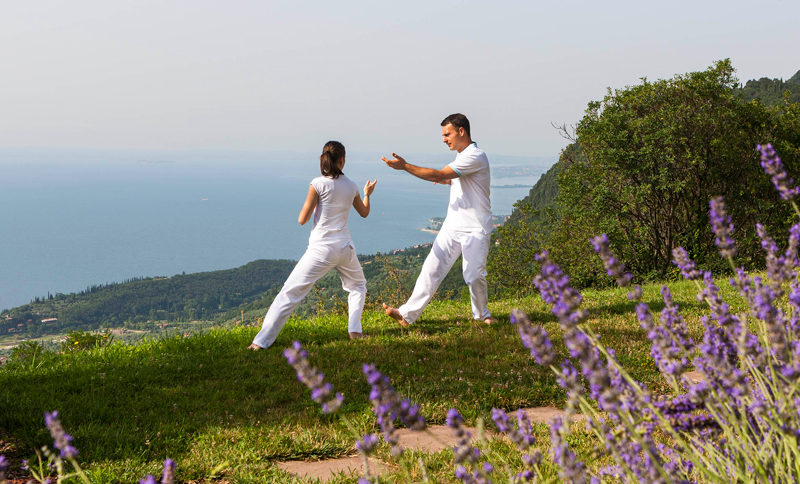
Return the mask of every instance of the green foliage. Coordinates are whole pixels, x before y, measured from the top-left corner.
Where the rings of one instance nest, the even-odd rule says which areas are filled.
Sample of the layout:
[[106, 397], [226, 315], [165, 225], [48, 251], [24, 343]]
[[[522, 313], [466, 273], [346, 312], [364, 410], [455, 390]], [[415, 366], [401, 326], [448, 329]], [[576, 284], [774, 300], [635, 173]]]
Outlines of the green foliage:
[[800, 103], [800, 70], [793, 77], [786, 81], [779, 79], [772, 79], [764, 77], [757, 80], [750, 80], [740, 89], [739, 94], [745, 101], [758, 100], [767, 105], [775, 106], [785, 102]]
[[[672, 277], [671, 250], [681, 244], [704, 270], [726, 270], [715, 256], [714, 238], [708, 227], [708, 199], [722, 194], [731, 210], [740, 251], [736, 262], [747, 268], [764, 266], [754, 225], [759, 220], [776, 236], [787, 232], [791, 218], [790, 210], [779, 200], [759, 164], [756, 144], [772, 142], [790, 173], [800, 173], [800, 105], [783, 101], [771, 107], [755, 98], [748, 102], [741, 93], [729, 60], [716, 63], [708, 69], [653, 82], [643, 79], [640, 84], [609, 92], [602, 101], [592, 101], [576, 129], [577, 141], [561, 154], [557, 190], [553, 190], [551, 181], [535, 186], [528, 198], [518, 202], [509, 222], [498, 234], [501, 244], [492, 248], [490, 273], [496, 271], [495, 284], [520, 289], [529, 287], [530, 276], [522, 277], [534, 267], [533, 253], [547, 248], [577, 286], [608, 285], [608, 281], [588, 242], [590, 236], [607, 233], [616, 252], [638, 280], [654, 280]], [[800, 74], [788, 82], [800, 83]]]
[[67, 352], [84, 350], [108, 345], [112, 342], [113, 338], [110, 331], [106, 330], [105, 332], [99, 333], [92, 333], [84, 331], [72, 331], [67, 335], [65, 339], [61, 344], [61, 351]]
[[10, 357], [12, 360], [19, 361], [34, 361], [40, 358], [45, 351], [44, 347], [41, 343], [34, 341], [24, 341], [12, 349]]
[[[259, 260], [234, 269], [158, 278], [133, 279], [126, 282], [90, 287], [79, 293], [59, 294], [4, 312], [6, 317], [0, 325], [0, 332], [5, 328], [15, 328], [28, 335], [62, 333], [69, 330], [90, 330], [105, 327], [136, 327], [152, 321], [188, 321], [202, 319], [211, 319], [240, 305], [256, 300], [269, 290], [278, 290], [294, 266], [294, 262], [285, 260]], [[57, 321], [46, 321], [54, 317]]]
[[[717, 195], [724, 196], [736, 226], [741, 263], [753, 267], [761, 249], [754, 231], [755, 222], [760, 221], [778, 233], [788, 230], [790, 211], [778, 198], [759, 164], [755, 145], [769, 142], [793, 145], [783, 160], [790, 172], [798, 172], [800, 160], [793, 154], [800, 140], [800, 133], [781, 131], [783, 109], [770, 109], [757, 102], [743, 102], [735, 94], [736, 81], [731, 64], [726, 59], [706, 70], [652, 83], [645, 80], [639, 85], [609, 93], [602, 101], [590, 103], [586, 115], [578, 125], [577, 135], [588, 162], [571, 165], [562, 179], [558, 198], [568, 223], [559, 228], [553, 248], [553, 259], [561, 259], [568, 273], [585, 276], [587, 269], [574, 263], [592, 256], [584, 233], [608, 233], [619, 256], [638, 277], [666, 277], [672, 269], [672, 248], [681, 245], [704, 267], [715, 269], [717, 261], [713, 235], [708, 228], [708, 200]], [[567, 258], [561, 250], [567, 244], [584, 248]], [[576, 235], [574, 221], [578, 221], [585, 231]]]
[[560, 211], [556, 202], [560, 176], [571, 165], [576, 162], [581, 162], [585, 159], [578, 143], [572, 143], [563, 150], [557, 162], [541, 177], [530, 191], [529, 195], [515, 203], [514, 210], [506, 223], [495, 231], [487, 263], [489, 288], [496, 294], [527, 294], [533, 290], [532, 277], [538, 270], [538, 266], [534, 260], [534, 254], [546, 246], [552, 235], [555, 224], [560, 218]]

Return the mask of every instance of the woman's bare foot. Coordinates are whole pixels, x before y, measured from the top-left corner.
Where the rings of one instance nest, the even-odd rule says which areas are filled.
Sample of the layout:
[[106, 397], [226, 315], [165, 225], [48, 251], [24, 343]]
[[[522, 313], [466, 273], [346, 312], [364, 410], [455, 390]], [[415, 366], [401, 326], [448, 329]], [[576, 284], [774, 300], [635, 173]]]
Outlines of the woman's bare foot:
[[262, 350], [263, 348], [259, 346], [254, 343], [253, 343], [247, 348], [248, 350], [257, 351]]
[[349, 335], [350, 339], [358, 339], [366, 337], [360, 332], [349, 332]]
[[498, 322], [497, 318], [491, 317], [492, 316], [488, 317], [483, 320], [485, 324], [489, 325], [494, 324]]
[[399, 312], [396, 308], [389, 306], [383, 302], [382, 304], [385, 314], [396, 320], [400, 325], [408, 328], [409, 324]]

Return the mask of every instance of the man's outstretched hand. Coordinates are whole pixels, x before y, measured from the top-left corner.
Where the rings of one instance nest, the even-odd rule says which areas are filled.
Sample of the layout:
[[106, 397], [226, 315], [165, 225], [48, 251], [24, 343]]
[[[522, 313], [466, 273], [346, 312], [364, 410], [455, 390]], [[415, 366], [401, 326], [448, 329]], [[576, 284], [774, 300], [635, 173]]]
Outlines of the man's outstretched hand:
[[404, 170], [406, 165], [405, 159], [395, 153], [392, 153], [393, 159], [387, 159], [385, 156], [380, 159], [385, 162], [387, 166], [388, 166], [396, 170]]

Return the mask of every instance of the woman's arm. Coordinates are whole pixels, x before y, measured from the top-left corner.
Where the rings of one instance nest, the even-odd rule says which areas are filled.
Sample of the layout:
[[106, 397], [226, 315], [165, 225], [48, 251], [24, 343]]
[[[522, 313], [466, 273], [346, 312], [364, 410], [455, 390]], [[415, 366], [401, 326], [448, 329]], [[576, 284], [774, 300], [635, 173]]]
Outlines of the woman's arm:
[[317, 205], [318, 201], [318, 195], [313, 185], [309, 185], [309, 188], [306, 199], [300, 212], [298, 216], [298, 222], [301, 226], [308, 222]]
[[373, 181], [367, 181], [364, 187], [364, 195], [363, 202], [359, 195], [354, 196], [353, 205], [355, 209], [359, 214], [362, 218], [366, 218], [370, 212], [370, 206], [369, 197], [374, 190], [375, 185], [377, 182], [377, 178]]

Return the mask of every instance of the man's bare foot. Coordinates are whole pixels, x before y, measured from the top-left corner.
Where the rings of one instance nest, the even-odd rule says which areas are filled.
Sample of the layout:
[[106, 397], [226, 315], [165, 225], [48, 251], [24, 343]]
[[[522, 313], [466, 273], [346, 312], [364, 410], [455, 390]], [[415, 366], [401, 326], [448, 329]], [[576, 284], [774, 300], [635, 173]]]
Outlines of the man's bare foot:
[[253, 343], [247, 348], [248, 350], [257, 351], [264, 349], [258, 345], [254, 343]]
[[396, 308], [389, 306], [383, 302], [382, 304], [385, 314], [396, 320], [400, 325], [408, 328], [409, 324], [399, 312]]
[[349, 338], [352, 339], [360, 339], [366, 337], [360, 332], [349, 332]]
[[483, 320], [485, 324], [489, 325], [494, 324], [498, 322], [497, 318], [491, 317], [492, 316], [488, 317]]

